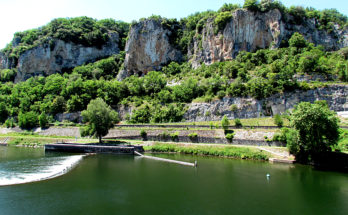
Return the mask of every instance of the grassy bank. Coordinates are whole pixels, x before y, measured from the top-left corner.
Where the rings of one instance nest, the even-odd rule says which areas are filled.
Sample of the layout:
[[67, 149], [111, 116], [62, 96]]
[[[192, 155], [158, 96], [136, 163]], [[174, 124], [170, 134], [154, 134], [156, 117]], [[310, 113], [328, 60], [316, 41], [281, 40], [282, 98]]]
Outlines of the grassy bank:
[[223, 157], [229, 157], [242, 159], [263, 160], [268, 160], [270, 156], [267, 152], [262, 152], [258, 149], [250, 147], [223, 146], [213, 146], [209, 145], [209, 146], [196, 145], [174, 144], [156, 143], [152, 145], [143, 147], [146, 151], [159, 152], [174, 152], [187, 154], [200, 155], [218, 156]]
[[341, 131], [340, 138], [338, 142], [338, 147], [336, 147], [342, 151], [342, 152], [347, 153], [348, 153], [348, 129], [341, 129]]
[[[6, 143], [9, 145], [18, 146], [38, 147], [41, 147], [45, 144], [61, 142], [75, 142], [75, 137], [63, 136], [47, 136], [31, 133], [33, 132], [27, 132], [17, 133], [13, 132], [13, 133], [4, 134], [0, 134], [0, 142], [3, 142], [7, 137], [8, 139]], [[83, 138], [85, 139], [80, 139], [76, 140], [80, 143], [84, 143], [95, 142], [98, 140], [94, 139], [87, 139]]]

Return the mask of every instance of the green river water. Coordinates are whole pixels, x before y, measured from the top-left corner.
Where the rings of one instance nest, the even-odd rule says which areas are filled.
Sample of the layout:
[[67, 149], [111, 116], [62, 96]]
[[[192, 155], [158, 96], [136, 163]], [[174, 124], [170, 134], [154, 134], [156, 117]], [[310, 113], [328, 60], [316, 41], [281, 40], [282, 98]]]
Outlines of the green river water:
[[[192, 162], [198, 160], [198, 167], [196, 168], [131, 156], [120, 156], [105, 154], [87, 156], [51, 153], [47, 154], [41, 149], [34, 149], [10, 147], [0, 147], [0, 215], [17, 214], [31, 214], [35, 215], [50, 214], [162, 214], [198, 215], [211, 214], [268, 214], [327, 214], [348, 214], [348, 174], [333, 172], [317, 171], [308, 166], [296, 165], [272, 164], [265, 162], [250, 161], [208, 157], [201, 157], [173, 154], [156, 154], [155, 156]], [[265, 174], [271, 174], [268, 180]]]

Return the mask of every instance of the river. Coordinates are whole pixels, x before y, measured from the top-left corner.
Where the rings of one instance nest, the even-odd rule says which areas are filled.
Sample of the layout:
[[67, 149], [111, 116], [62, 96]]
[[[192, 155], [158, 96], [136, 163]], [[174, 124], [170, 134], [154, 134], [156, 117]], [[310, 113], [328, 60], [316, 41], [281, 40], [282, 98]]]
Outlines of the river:
[[207, 157], [202, 157], [174, 154], [157, 154], [155, 156], [191, 162], [198, 161], [198, 167], [196, 168], [130, 156], [119, 156], [108, 154], [93, 155], [89, 156], [52, 153], [46, 154], [43, 149], [37, 149], [10, 147], [0, 147], [0, 186], [0, 215], [21, 214], [33, 214], [37, 215], [46, 214], [136, 214], [188, 214], [193, 215], [216, 214], [297, 214], [348, 214], [348, 174], [333, 172], [316, 171], [309, 166], [297, 165], [273, 164], [263, 162]]

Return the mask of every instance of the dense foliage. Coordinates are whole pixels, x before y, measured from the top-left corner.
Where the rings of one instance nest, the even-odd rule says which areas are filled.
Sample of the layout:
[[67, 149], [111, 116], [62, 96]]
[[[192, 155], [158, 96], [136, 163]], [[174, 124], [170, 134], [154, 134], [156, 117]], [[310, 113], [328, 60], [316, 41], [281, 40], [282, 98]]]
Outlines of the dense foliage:
[[88, 104], [87, 109], [82, 112], [83, 121], [87, 123], [87, 127], [81, 132], [83, 137], [84, 136], [94, 136], [98, 137], [100, 144], [102, 141], [102, 137], [108, 134], [109, 129], [113, 127], [115, 123], [119, 122], [119, 120], [117, 112], [111, 109], [101, 98], [96, 98], [98, 99], [93, 100]]
[[[194, 40], [201, 41], [202, 37], [201, 33], [207, 22], [207, 20], [212, 20], [215, 27], [215, 34], [223, 30], [232, 17], [232, 12], [238, 9], [244, 8], [250, 11], [264, 13], [277, 8], [282, 14], [284, 21], [294, 24], [302, 24], [308, 19], [313, 19], [315, 24], [318, 29], [331, 32], [335, 29], [334, 25], [337, 24], [342, 29], [348, 25], [348, 17], [340, 13], [335, 9], [317, 10], [313, 8], [304, 8], [300, 6], [292, 6], [288, 8], [283, 5], [280, 1], [268, 0], [245, 0], [243, 6], [236, 4], [229, 4], [225, 3], [218, 11], [207, 11], [194, 14], [180, 20], [180, 24], [183, 30], [180, 30], [180, 33], [175, 35], [181, 37], [176, 40], [175, 45], [186, 53], [188, 49], [192, 49], [193, 48], [192, 44]], [[172, 21], [166, 23], [175, 23], [176, 27], [178, 22]]]
[[44, 43], [48, 43], [50, 47], [54, 47], [54, 41], [51, 39], [59, 39], [68, 42], [72, 42], [77, 44], [81, 44], [85, 46], [91, 46], [100, 47], [108, 42], [108, 33], [113, 32], [118, 32], [120, 39], [120, 49], [123, 50], [125, 43], [125, 38], [127, 37], [129, 29], [129, 24], [111, 19], [106, 19], [98, 21], [88, 17], [78, 17], [74, 18], [60, 18], [52, 20], [49, 24], [39, 28], [15, 33], [13, 41], [3, 50], [9, 57], [18, 58], [21, 53], [38, 45]]
[[291, 149], [291, 153], [295, 154], [297, 160], [305, 162], [312, 159], [317, 154], [324, 152], [328, 152], [332, 150], [332, 147], [336, 145], [339, 137], [339, 132], [338, 119], [335, 113], [329, 109], [326, 103], [327, 102], [319, 101], [312, 104], [307, 102], [303, 102], [297, 105], [292, 113], [290, 122], [292, 127], [294, 127], [298, 132], [298, 141], [293, 143], [290, 147]]
[[236, 59], [231, 61], [216, 63], [209, 66], [203, 65], [196, 69], [192, 69], [189, 63], [180, 63], [173, 62], [163, 68], [163, 72], [150, 72], [143, 77], [132, 76], [120, 82], [115, 79], [117, 72], [121, 69], [124, 58], [124, 53], [89, 64], [74, 68], [71, 73], [56, 74], [45, 77], [33, 77], [24, 82], [17, 83], [5, 82], [0, 86], [0, 117], [3, 123], [8, 117], [13, 117], [17, 122], [17, 116], [21, 113], [32, 111], [39, 115], [43, 112], [51, 116], [64, 112], [73, 112], [85, 110], [90, 101], [97, 98], [101, 98], [114, 109], [120, 104], [136, 107], [132, 115], [127, 119], [133, 123], [164, 122], [174, 122], [181, 121], [185, 112], [184, 103], [193, 102], [209, 102], [215, 99], [220, 99], [226, 96], [238, 97], [243, 96], [251, 96], [261, 99], [277, 93], [299, 89], [307, 90], [311, 88], [325, 85], [319, 82], [310, 83], [297, 81], [296, 75], [316, 74], [333, 81], [347, 81], [347, 59], [344, 51], [330, 53], [323, 50], [320, 46], [316, 47], [304, 40], [303, 35], [295, 34], [289, 41], [290, 46], [286, 48], [258, 50], [256, 53], [240, 52]]
[[[110, 106], [115, 109], [118, 105], [134, 106], [133, 115], [128, 117], [128, 121], [134, 123], [163, 122], [174, 122], [181, 121], [185, 112], [185, 107], [183, 103], [196, 102], [208, 102], [228, 96], [235, 97], [251, 96], [258, 99], [262, 99], [274, 94], [299, 89], [307, 90], [316, 87], [326, 85], [319, 82], [298, 82], [296, 76], [307, 75], [316, 75], [330, 81], [348, 82], [348, 48], [335, 52], [327, 52], [320, 46], [316, 47], [312, 44], [307, 42], [301, 34], [295, 33], [282, 48], [258, 50], [254, 53], [240, 52], [234, 60], [216, 63], [208, 66], [203, 64], [198, 69], [192, 69], [189, 62], [172, 62], [162, 68], [162, 72], [150, 72], [143, 77], [132, 76], [120, 82], [116, 80], [116, 75], [122, 68], [125, 56], [124, 52], [96, 62], [76, 67], [71, 71], [66, 71], [46, 77], [33, 77], [24, 82], [13, 84], [17, 69], [8, 69], [0, 70], [0, 122], [13, 126], [14, 122], [18, 123], [24, 128], [29, 128], [40, 125], [45, 126], [57, 113], [82, 111], [86, 109], [91, 100], [101, 98]], [[265, 0], [246, 0], [243, 6], [232, 4], [225, 4], [217, 11], [208, 11], [194, 14], [179, 21], [155, 16], [149, 17], [159, 21], [164, 28], [172, 31], [169, 35], [170, 42], [185, 53], [191, 48], [194, 40], [201, 41], [202, 37], [201, 33], [208, 20], [212, 22], [217, 31], [222, 31], [232, 16], [232, 12], [243, 7], [254, 12], [261, 13], [274, 9], [280, 10], [288, 21], [298, 23], [302, 22], [307, 18], [315, 19], [315, 23], [319, 29], [332, 30], [335, 22], [341, 27], [347, 26], [347, 17], [334, 10], [328, 10], [318, 11], [311, 8], [292, 7], [286, 8], [279, 1]], [[115, 31], [119, 33], [121, 40], [119, 45], [123, 50], [129, 29], [129, 24], [111, 19], [107, 19], [98, 21], [87, 17], [76, 17], [78, 18], [55, 19], [47, 25], [40, 28], [17, 33], [12, 43], [3, 50], [10, 58], [16, 59], [24, 51], [43, 43], [54, 46], [52, 38], [85, 45], [99, 47], [107, 42], [108, 33]], [[231, 108], [232, 111], [237, 111], [237, 107]]]
[[[294, 154], [298, 162], [306, 163], [314, 161], [324, 153], [331, 152], [332, 150], [337, 148], [337, 144], [340, 137], [340, 132], [338, 124], [339, 120], [334, 111], [330, 111], [326, 102], [324, 101], [318, 101], [312, 104], [307, 102], [302, 102], [295, 107], [290, 117], [290, 122], [291, 128], [282, 128], [280, 134], [276, 134], [273, 138], [273, 140], [286, 143], [290, 153]], [[340, 138], [344, 137], [344, 132], [342, 137], [342, 133]], [[341, 150], [345, 150], [343, 146]]]

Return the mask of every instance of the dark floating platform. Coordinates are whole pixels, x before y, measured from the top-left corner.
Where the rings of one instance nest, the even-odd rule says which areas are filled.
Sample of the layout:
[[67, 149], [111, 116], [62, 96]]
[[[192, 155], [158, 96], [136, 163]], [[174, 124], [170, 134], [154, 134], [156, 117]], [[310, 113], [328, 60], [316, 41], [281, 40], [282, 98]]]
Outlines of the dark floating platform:
[[45, 151], [65, 152], [76, 153], [106, 153], [119, 154], [123, 154], [134, 155], [134, 151], [143, 152], [144, 150], [142, 146], [124, 145], [108, 145], [86, 144], [66, 143], [59, 143], [55, 144], [46, 144], [45, 147]]

